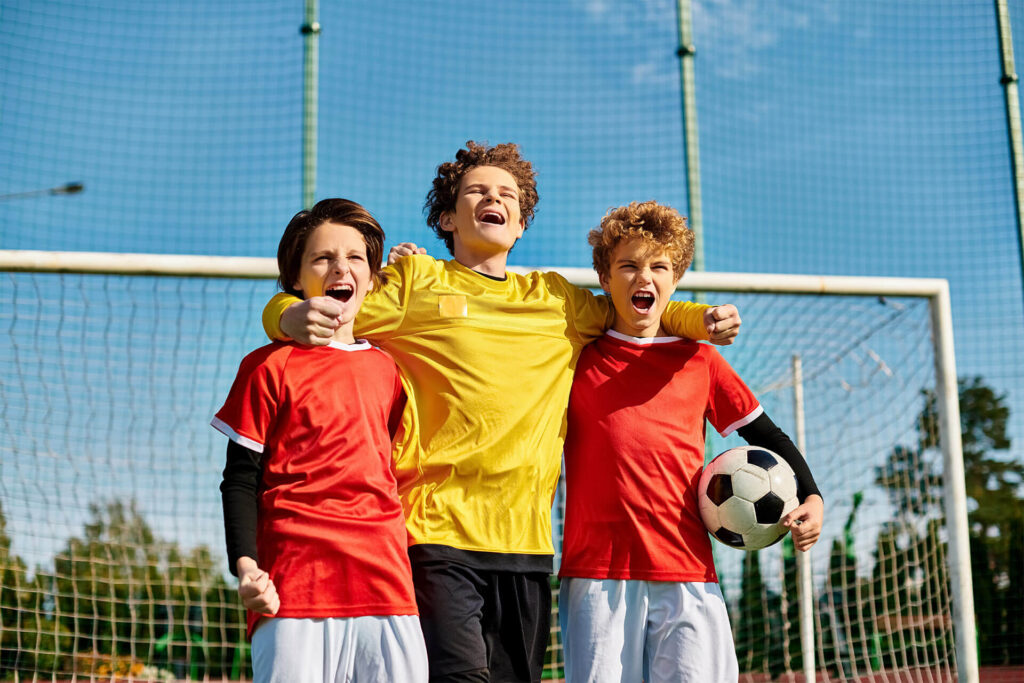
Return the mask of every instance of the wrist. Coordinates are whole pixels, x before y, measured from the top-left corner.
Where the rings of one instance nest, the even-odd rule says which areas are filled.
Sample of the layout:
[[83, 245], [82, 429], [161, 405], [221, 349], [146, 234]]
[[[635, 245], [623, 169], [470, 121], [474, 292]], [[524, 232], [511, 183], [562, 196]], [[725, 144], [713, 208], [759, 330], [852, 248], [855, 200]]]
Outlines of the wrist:
[[259, 566], [255, 559], [247, 556], [242, 556], [236, 562], [236, 569], [237, 575], [240, 579], [245, 575], [254, 572], [259, 571]]

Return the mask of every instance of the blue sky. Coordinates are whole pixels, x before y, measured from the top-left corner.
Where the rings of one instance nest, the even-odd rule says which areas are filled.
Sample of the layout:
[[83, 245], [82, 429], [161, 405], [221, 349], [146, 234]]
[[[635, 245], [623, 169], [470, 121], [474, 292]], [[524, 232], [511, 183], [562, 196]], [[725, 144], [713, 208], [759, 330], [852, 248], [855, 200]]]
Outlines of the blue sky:
[[[693, 3], [707, 269], [731, 271], [944, 277], [951, 281], [960, 374], [981, 374], [1010, 399], [1013, 437], [1024, 437], [1024, 310], [993, 3], [808, 0], [778, 4], [744, 0], [700, 0]], [[302, 2], [149, 3], [0, 0], [0, 195], [79, 181], [87, 186], [81, 195], [0, 201], [0, 248], [271, 256], [287, 219], [301, 206]], [[442, 247], [425, 228], [421, 208], [434, 168], [469, 139], [518, 142], [538, 169], [541, 201], [535, 222], [511, 256], [515, 266], [589, 266], [585, 233], [610, 206], [652, 197], [687, 211], [674, 1], [666, 0], [478, 3], [384, 2], [321, 3], [318, 197], [343, 196], [362, 202], [378, 216], [392, 241], [415, 240], [442, 257]], [[223, 342], [225, 358], [260, 343], [258, 314], [263, 295], [246, 293], [229, 304], [239, 337]], [[140, 443], [162, 432], [165, 417], [136, 418]], [[174, 434], [175, 448], [204, 450], [214, 437]], [[122, 331], [139, 350], [160, 328], [141, 327]], [[1010, 2], [1018, 36], [1024, 35], [1024, 2]], [[213, 371], [217, 382], [229, 382], [234, 367]], [[147, 303], [138, 303], [131, 314], [150, 320]], [[178, 346], [178, 367], [187, 367], [191, 357]], [[5, 279], [10, 298], [27, 296]], [[82, 302], [84, 320], [95, 312]]]

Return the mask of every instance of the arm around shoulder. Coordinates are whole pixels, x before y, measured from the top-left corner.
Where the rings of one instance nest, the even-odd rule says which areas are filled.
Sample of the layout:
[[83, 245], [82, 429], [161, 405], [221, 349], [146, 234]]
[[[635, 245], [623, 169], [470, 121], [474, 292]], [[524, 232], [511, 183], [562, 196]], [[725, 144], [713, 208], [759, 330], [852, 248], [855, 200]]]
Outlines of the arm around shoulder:
[[262, 317], [263, 326], [266, 334], [272, 340], [285, 340], [289, 338], [282, 331], [280, 323], [282, 315], [287, 308], [301, 300], [290, 294], [283, 292], [279, 292], [272, 297], [263, 310]]
[[707, 314], [713, 307], [688, 301], [670, 301], [666, 307], [661, 318], [662, 327], [671, 335], [698, 340], [709, 340], [709, 333], [705, 322]]
[[262, 318], [265, 331], [272, 340], [282, 340], [293, 339], [301, 343], [319, 346], [328, 344], [339, 324], [338, 318], [342, 310], [339, 304], [329, 297], [314, 297], [304, 300], [282, 292], [274, 296], [264, 309]]
[[731, 345], [739, 332], [741, 322], [737, 308], [730, 304], [710, 306], [693, 302], [678, 302], [672, 301], [666, 308], [661, 320], [663, 328], [672, 335], [698, 340], [707, 340], [716, 345]]

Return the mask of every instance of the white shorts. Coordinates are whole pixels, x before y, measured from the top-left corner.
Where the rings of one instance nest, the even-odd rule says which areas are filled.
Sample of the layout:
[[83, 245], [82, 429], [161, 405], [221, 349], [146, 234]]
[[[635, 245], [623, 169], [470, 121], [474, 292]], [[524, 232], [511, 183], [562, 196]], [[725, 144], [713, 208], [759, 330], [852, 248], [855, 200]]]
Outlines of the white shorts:
[[698, 582], [661, 582], [567, 578], [562, 581], [559, 597], [559, 615], [562, 632], [567, 683], [661, 682], [724, 683], [738, 681], [738, 665], [725, 602], [718, 584]]
[[252, 639], [253, 683], [388, 683], [402, 681], [426, 683], [428, 679], [427, 656], [418, 616], [397, 616], [385, 617], [365, 616], [363, 617], [315, 619], [299, 618], [267, 618], [258, 625]]

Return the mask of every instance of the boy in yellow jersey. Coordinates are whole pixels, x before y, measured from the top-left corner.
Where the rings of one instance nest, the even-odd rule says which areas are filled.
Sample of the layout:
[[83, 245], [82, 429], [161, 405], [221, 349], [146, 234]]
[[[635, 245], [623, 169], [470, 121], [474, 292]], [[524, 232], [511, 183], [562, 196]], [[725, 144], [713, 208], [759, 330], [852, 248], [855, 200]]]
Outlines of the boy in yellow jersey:
[[[540, 681], [549, 630], [552, 556], [550, 509], [559, 471], [573, 371], [582, 348], [611, 326], [614, 312], [608, 299], [572, 285], [557, 273], [507, 273], [508, 252], [528, 227], [538, 199], [533, 168], [512, 143], [490, 147], [469, 141], [452, 162], [440, 164], [427, 200], [428, 222], [455, 258], [441, 261], [416, 252], [386, 267], [387, 284], [368, 294], [355, 321], [355, 334], [389, 351], [400, 368], [409, 401], [394, 446], [395, 471], [407, 521], [415, 588], [433, 681]], [[302, 301], [279, 293], [263, 312], [268, 335], [321, 345], [331, 337], [338, 312], [336, 302], [319, 296]], [[663, 325], [677, 335], [729, 344], [741, 324], [735, 307], [675, 302], [664, 311]], [[402, 252], [420, 251], [408, 244]]]

